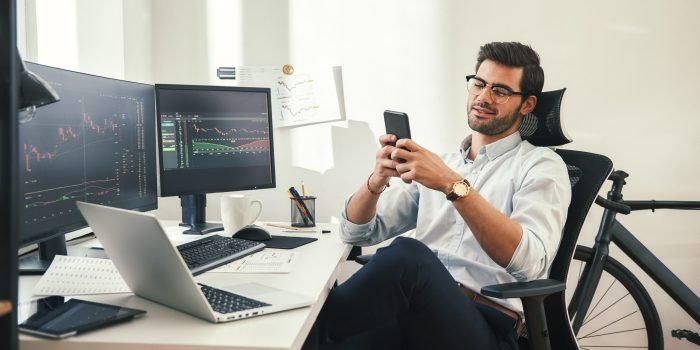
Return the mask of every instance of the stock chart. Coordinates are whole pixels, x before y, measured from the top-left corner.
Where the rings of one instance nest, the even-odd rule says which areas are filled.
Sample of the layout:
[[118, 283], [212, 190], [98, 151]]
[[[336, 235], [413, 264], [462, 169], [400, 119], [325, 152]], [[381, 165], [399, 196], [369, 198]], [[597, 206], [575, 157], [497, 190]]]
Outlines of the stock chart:
[[37, 65], [31, 67], [52, 85], [61, 98], [59, 102], [37, 109], [36, 115], [29, 121], [19, 125], [20, 200], [22, 206], [20, 212], [22, 223], [30, 227], [29, 231], [49, 230], [70, 217], [80, 219], [74, 202], [78, 200], [122, 207], [138, 206], [132, 201], [156, 196], [155, 159], [153, 86], [145, 85], [86, 75]]
[[235, 117], [220, 113], [211, 113], [207, 114], [171, 114], [161, 115], [163, 163], [165, 169], [238, 167], [245, 166], [266, 165], [269, 161], [270, 144], [269, 133], [269, 127], [267, 118], [253, 117]]

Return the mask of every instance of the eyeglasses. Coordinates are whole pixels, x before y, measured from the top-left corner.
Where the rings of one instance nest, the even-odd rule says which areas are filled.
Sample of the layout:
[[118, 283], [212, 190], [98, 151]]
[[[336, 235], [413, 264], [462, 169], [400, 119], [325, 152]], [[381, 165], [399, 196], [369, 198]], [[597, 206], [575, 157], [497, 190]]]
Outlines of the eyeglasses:
[[468, 85], [468, 92], [473, 95], [481, 95], [484, 89], [490, 86], [491, 97], [495, 103], [500, 104], [506, 103], [512, 95], [530, 95], [522, 92], [516, 92], [512, 91], [509, 87], [503, 85], [495, 84], [490, 84], [486, 83], [483, 79], [479, 78], [474, 75], [467, 75], [466, 78]]

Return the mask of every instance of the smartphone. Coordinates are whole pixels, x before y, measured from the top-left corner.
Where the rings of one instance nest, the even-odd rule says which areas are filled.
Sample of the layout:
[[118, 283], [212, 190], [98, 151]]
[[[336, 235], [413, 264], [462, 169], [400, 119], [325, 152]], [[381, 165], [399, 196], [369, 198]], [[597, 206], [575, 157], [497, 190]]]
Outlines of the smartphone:
[[406, 113], [388, 110], [384, 110], [384, 117], [386, 133], [395, 135], [397, 139], [411, 138], [410, 131], [408, 116]]
[[[396, 136], [397, 140], [406, 138], [411, 139], [410, 130], [408, 117], [407, 113], [388, 110], [384, 110], [384, 117], [386, 134], [392, 134]], [[399, 162], [403, 163], [405, 160], [399, 158]], [[390, 145], [394, 146], [396, 144], [392, 142]]]

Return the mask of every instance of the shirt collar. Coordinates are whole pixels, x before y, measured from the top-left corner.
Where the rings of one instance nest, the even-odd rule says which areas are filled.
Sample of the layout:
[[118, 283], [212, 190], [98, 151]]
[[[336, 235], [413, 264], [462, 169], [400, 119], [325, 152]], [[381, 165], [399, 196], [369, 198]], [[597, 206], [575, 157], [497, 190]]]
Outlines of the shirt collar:
[[[492, 160], [517, 147], [522, 141], [519, 131], [517, 131], [512, 134], [504, 138], [484, 146], [480, 152], [481, 153], [485, 153], [489, 160]], [[462, 141], [460, 150], [466, 162], [467, 161], [466, 157], [471, 146], [472, 140], [472, 135], [469, 135]]]

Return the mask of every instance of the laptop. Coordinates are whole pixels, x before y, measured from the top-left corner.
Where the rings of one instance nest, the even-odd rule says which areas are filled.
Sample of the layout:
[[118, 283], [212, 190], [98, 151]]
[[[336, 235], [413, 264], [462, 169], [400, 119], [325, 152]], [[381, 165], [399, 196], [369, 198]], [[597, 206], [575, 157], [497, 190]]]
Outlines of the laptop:
[[184, 261], [154, 215], [77, 201], [77, 206], [129, 287], [138, 296], [214, 323], [225, 322], [298, 308], [310, 306], [314, 298], [227, 276], [225, 286], [197, 283]]

